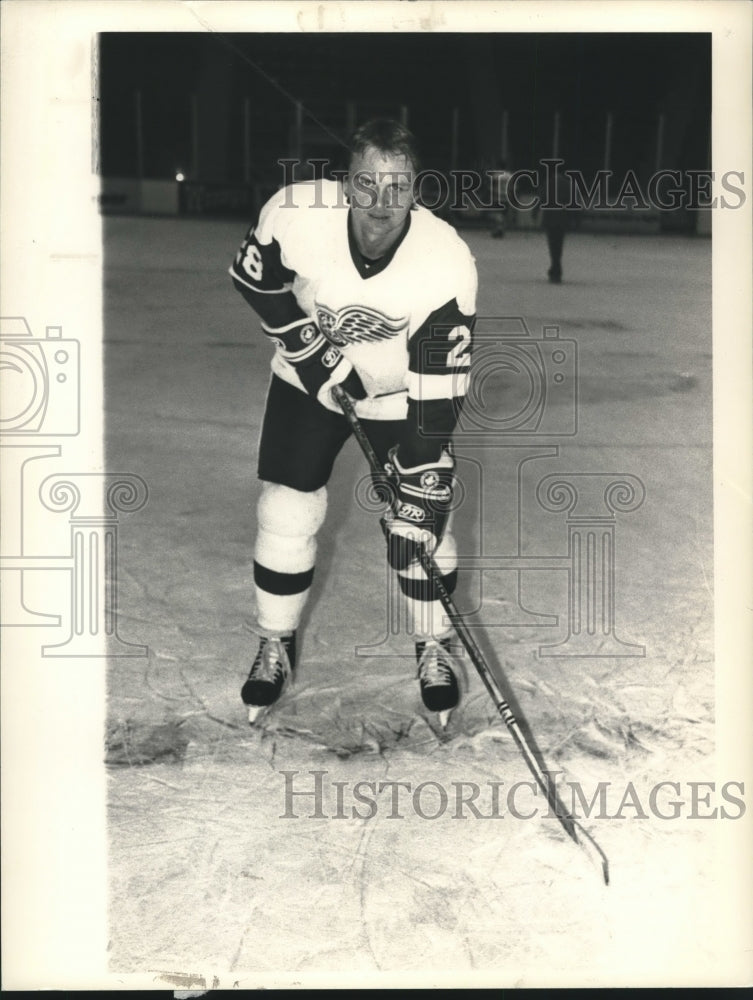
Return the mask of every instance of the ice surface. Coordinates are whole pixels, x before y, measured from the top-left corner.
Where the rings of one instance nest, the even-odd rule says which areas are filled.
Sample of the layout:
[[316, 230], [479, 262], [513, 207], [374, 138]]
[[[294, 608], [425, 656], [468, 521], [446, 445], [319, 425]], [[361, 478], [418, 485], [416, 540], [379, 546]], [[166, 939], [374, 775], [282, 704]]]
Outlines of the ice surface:
[[[225, 271], [245, 229], [244, 222], [110, 218], [106, 220], [105, 343], [108, 466], [143, 476], [150, 502], [120, 529], [119, 633], [150, 648], [147, 660], [112, 660], [109, 672], [111, 969], [126, 973], [201, 969], [227, 987], [325, 980], [360, 986], [370, 974], [398, 985], [703, 985], [718, 951], [713, 924], [713, 825], [690, 819], [690, 782], [711, 774], [713, 745], [712, 593], [711, 244], [706, 239], [572, 234], [565, 244], [563, 285], [548, 284], [545, 239], [537, 232], [512, 232], [501, 242], [480, 231], [464, 233], [480, 267], [479, 316], [524, 320], [535, 338], [551, 325], [577, 344], [577, 434], [457, 443], [469, 493], [456, 521], [461, 555], [508, 558], [507, 567], [464, 573], [456, 597], [482, 623], [485, 648], [503, 665], [546, 759], [591, 796], [600, 782], [610, 782], [608, 813], [615, 814], [630, 781], [648, 815], [628, 804], [617, 818], [584, 821], [612, 861], [609, 889], [552, 819], [481, 818], [455, 798], [478, 786], [477, 811], [490, 818], [494, 781], [504, 810], [509, 787], [531, 777], [471, 665], [463, 701], [444, 736], [420, 706], [410, 635], [393, 634], [378, 519], [352, 499], [367, 466], [353, 441], [346, 446], [333, 477], [313, 596], [304, 624], [297, 683], [259, 728], [250, 731], [238, 693], [254, 653], [251, 573], [258, 436], [269, 369], [269, 347]], [[645, 648], [645, 655], [540, 656], [539, 650], [568, 636], [567, 513], [547, 510], [535, 499], [538, 482], [559, 473], [635, 477], [646, 489], [642, 505], [614, 519], [614, 624], [619, 642]], [[661, 779], [681, 783], [682, 819], [662, 820], [648, 808], [649, 790]], [[500, 372], [485, 384], [490, 414], [521, 391], [514, 374]], [[353, 796], [356, 782], [403, 782], [374, 793], [375, 816]], [[313, 771], [323, 771], [321, 815], [311, 817], [315, 796], [286, 799], [286, 790], [315, 790]], [[548, 430], [565, 427], [572, 410], [554, 393]], [[521, 813], [538, 805], [521, 785]]]

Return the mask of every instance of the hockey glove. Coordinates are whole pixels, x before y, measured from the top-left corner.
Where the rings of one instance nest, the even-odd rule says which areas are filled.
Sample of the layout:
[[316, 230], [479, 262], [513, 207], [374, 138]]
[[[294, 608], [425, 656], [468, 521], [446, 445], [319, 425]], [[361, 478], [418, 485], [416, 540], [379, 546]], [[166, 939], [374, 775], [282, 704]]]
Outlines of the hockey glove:
[[444, 451], [438, 463], [422, 465], [411, 469], [403, 469], [397, 458], [397, 448], [392, 448], [388, 454], [388, 462], [385, 466], [386, 481], [392, 493], [393, 500], [391, 512], [381, 522], [388, 536], [388, 558], [391, 568], [398, 570], [405, 569], [417, 556], [420, 547], [424, 547], [428, 554], [432, 553], [441, 539], [452, 506], [454, 461], [448, 453]]
[[273, 340], [282, 357], [294, 367], [307, 393], [324, 404], [325, 396], [334, 385], [341, 384], [347, 393], [355, 399], [365, 399], [366, 393], [360, 378], [350, 362], [324, 336], [312, 320], [303, 319], [282, 328], [274, 329], [263, 325], [264, 332]]

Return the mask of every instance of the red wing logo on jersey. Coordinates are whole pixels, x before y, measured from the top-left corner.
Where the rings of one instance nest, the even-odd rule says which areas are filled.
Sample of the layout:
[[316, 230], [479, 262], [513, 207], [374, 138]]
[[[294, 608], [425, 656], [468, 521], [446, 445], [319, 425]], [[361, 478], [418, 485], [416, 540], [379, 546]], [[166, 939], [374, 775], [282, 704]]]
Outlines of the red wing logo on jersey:
[[376, 310], [363, 306], [348, 306], [335, 313], [325, 307], [317, 305], [316, 314], [319, 327], [328, 340], [340, 347], [362, 342], [376, 342], [394, 337], [407, 327], [407, 319], [391, 319]]

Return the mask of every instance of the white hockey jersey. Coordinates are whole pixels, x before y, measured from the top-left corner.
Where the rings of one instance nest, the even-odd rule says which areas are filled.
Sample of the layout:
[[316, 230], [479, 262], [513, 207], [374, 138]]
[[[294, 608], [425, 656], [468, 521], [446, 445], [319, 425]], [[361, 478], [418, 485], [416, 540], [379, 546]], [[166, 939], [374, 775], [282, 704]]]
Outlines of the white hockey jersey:
[[[403, 235], [384, 257], [370, 262], [361, 256], [353, 237], [347, 203], [340, 182], [321, 180], [292, 185], [277, 192], [262, 209], [257, 225], [250, 230], [229, 271], [235, 283], [268, 327], [280, 327], [304, 316], [314, 320], [322, 332], [354, 366], [369, 396], [356, 404], [358, 416], [368, 419], [401, 419], [407, 417], [410, 403], [457, 399], [465, 394], [470, 362], [471, 335], [476, 305], [477, 278], [474, 257], [453, 228], [420, 206], [411, 211]], [[294, 367], [276, 351], [271, 362], [275, 374], [302, 389]]]

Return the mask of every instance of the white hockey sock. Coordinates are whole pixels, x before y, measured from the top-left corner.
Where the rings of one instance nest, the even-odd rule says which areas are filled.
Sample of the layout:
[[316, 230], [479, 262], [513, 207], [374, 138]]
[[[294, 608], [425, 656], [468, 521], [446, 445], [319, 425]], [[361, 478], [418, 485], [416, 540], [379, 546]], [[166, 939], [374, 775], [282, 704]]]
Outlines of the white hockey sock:
[[[417, 640], [444, 637], [451, 629], [444, 607], [435, 595], [434, 590], [419, 562], [415, 562], [398, 574], [398, 581], [405, 606], [408, 630], [412, 632]], [[442, 582], [451, 595], [454, 591], [457, 578], [457, 552], [453, 536], [446, 533], [434, 555], [434, 560], [440, 573]]]
[[325, 518], [327, 502], [326, 490], [304, 493], [282, 486], [264, 483], [257, 510], [258, 526], [254, 555], [254, 577], [258, 626], [268, 632], [287, 632], [295, 630], [298, 624], [311, 588], [316, 554], [316, 534]]

